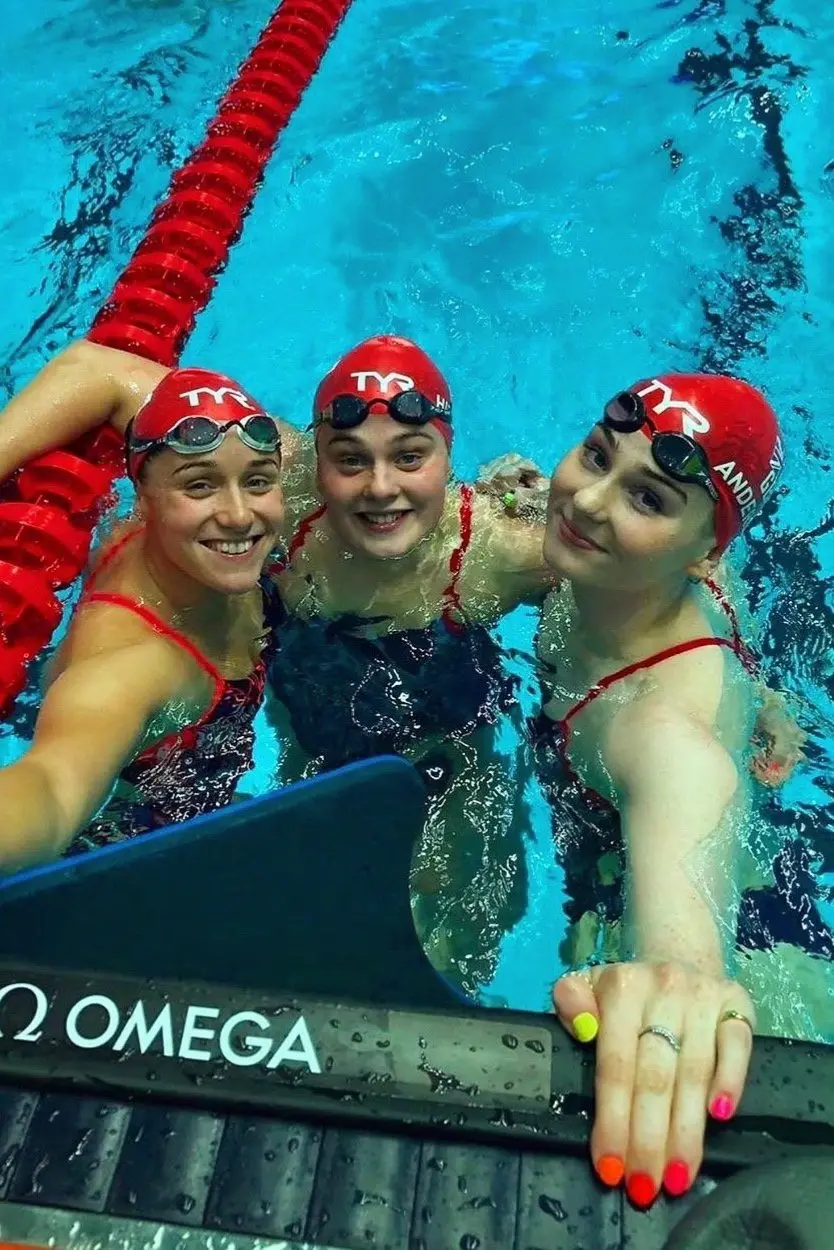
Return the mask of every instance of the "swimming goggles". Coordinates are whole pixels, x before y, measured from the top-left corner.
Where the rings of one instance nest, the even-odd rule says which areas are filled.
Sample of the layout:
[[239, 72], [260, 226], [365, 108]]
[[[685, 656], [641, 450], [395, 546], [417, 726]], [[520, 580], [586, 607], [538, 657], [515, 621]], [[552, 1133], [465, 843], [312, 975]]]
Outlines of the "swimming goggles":
[[433, 420], [439, 420], [451, 425], [451, 411], [442, 409], [431, 402], [427, 397], [417, 390], [409, 390], [401, 392], [389, 399], [377, 398], [367, 401], [354, 394], [337, 394], [317, 415], [314, 424], [329, 423], [333, 428], [342, 430], [354, 428], [363, 423], [374, 405], [382, 404], [393, 419], [405, 425], [422, 426]]
[[710, 476], [709, 463], [703, 448], [690, 436], [673, 431], [656, 431], [647, 413], [642, 398], [631, 392], [622, 392], [607, 403], [604, 410], [603, 424], [619, 433], [632, 433], [647, 425], [652, 429], [651, 448], [653, 457], [662, 471], [675, 480], [685, 484], [697, 484], [704, 487], [714, 502], [719, 502], [719, 494]]
[[172, 426], [170, 430], [160, 437], [144, 439], [134, 437], [132, 431], [128, 431], [127, 443], [129, 451], [137, 454], [146, 453], [154, 448], [165, 447], [181, 455], [190, 455], [214, 451], [221, 445], [226, 435], [233, 427], [237, 427], [241, 441], [252, 450], [267, 454], [280, 453], [281, 441], [279, 427], [273, 418], [265, 414], [254, 414], [234, 421], [218, 422], [206, 416], [185, 417]]

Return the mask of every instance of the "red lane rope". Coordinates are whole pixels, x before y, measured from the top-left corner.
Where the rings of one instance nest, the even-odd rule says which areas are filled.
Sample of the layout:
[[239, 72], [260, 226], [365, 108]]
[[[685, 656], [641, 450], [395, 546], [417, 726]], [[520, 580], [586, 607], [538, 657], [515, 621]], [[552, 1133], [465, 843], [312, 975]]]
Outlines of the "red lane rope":
[[[168, 194], [156, 208], [144, 236], [91, 326], [88, 339], [169, 365], [176, 364], [199, 313], [206, 306], [261, 183], [263, 173], [279, 137], [299, 103], [353, 0], [283, 0], [220, 102], [202, 142], [172, 178]], [[14, 483], [16, 501], [0, 503], [0, 710], [4, 710], [25, 685], [26, 664], [47, 644], [60, 620], [61, 610], [53, 591], [70, 583], [83, 569], [98, 516], [110, 497], [113, 479], [124, 471], [122, 439], [106, 425], [68, 448], [38, 458], [25, 466]]]

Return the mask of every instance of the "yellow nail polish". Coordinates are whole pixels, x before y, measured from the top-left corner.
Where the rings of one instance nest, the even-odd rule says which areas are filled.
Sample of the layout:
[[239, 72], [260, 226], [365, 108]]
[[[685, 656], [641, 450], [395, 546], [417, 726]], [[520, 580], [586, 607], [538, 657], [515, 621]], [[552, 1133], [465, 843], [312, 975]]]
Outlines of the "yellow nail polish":
[[573, 1029], [578, 1040], [583, 1043], [588, 1043], [594, 1040], [599, 1030], [599, 1022], [595, 1016], [589, 1012], [582, 1012], [575, 1017], [572, 1022]]

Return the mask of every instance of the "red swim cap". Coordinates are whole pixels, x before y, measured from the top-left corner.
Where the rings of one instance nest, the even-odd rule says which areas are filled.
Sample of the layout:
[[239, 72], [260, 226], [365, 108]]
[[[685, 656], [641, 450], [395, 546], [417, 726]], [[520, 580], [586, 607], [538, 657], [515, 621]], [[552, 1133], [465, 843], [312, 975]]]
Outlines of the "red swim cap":
[[436, 427], [449, 445], [451, 441], [451, 394], [447, 381], [432, 360], [417, 344], [405, 338], [387, 335], [380, 335], [369, 338], [350, 350], [332, 367], [319, 384], [313, 402], [313, 419], [339, 394], [352, 394], [365, 400], [388, 399], [399, 391], [418, 390], [434, 405], [447, 413], [447, 420], [433, 419], [428, 423]]
[[150, 450], [132, 451], [132, 442], [163, 439], [183, 418], [205, 416], [221, 425], [230, 423], [252, 415], [267, 415], [264, 409], [232, 378], [214, 371], [197, 368], [186, 368], [170, 371], [159, 383], [137, 412], [127, 431], [127, 452], [129, 473], [135, 480]]
[[[777, 417], [762, 393], [744, 381], [724, 375], [696, 374], [668, 374], [637, 382], [628, 389], [642, 398], [655, 431], [672, 431], [689, 435], [706, 453], [712, 479], [719, 495], [715, 510], [716, 547], [721, 551], [739, 534], [774, 485], [783, 465], [783, 449]], [[644, 433], [651, 438], [652, 430], [644, 425]]]

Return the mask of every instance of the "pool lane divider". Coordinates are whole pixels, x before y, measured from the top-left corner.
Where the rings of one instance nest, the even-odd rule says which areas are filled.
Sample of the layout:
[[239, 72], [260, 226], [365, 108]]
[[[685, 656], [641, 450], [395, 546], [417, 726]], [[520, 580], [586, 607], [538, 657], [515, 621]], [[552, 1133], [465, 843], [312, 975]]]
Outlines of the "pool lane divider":
[[[257, 193], [277, 140], [296, 110], [352, 0], [283, 0], [225, 93], [201, 143], [172, 178], [167, 195], [156, 208], [142, 240], [94, 320], [87, 339], [171, 366], [177, 362], [200, 311], [205, 307]], [[85, 566], [95, 525], [112, 497], [113, 481], [125, 471], [122, 440], [110, 426], [103, 426], [73, 444], [32, 460], [1, 490], [0, 521], [0, 712], [7, 709], [25, 685], [27, 665], [47, 644], [62, 618], [62, 605], [55, 592], [69, 585]]]

